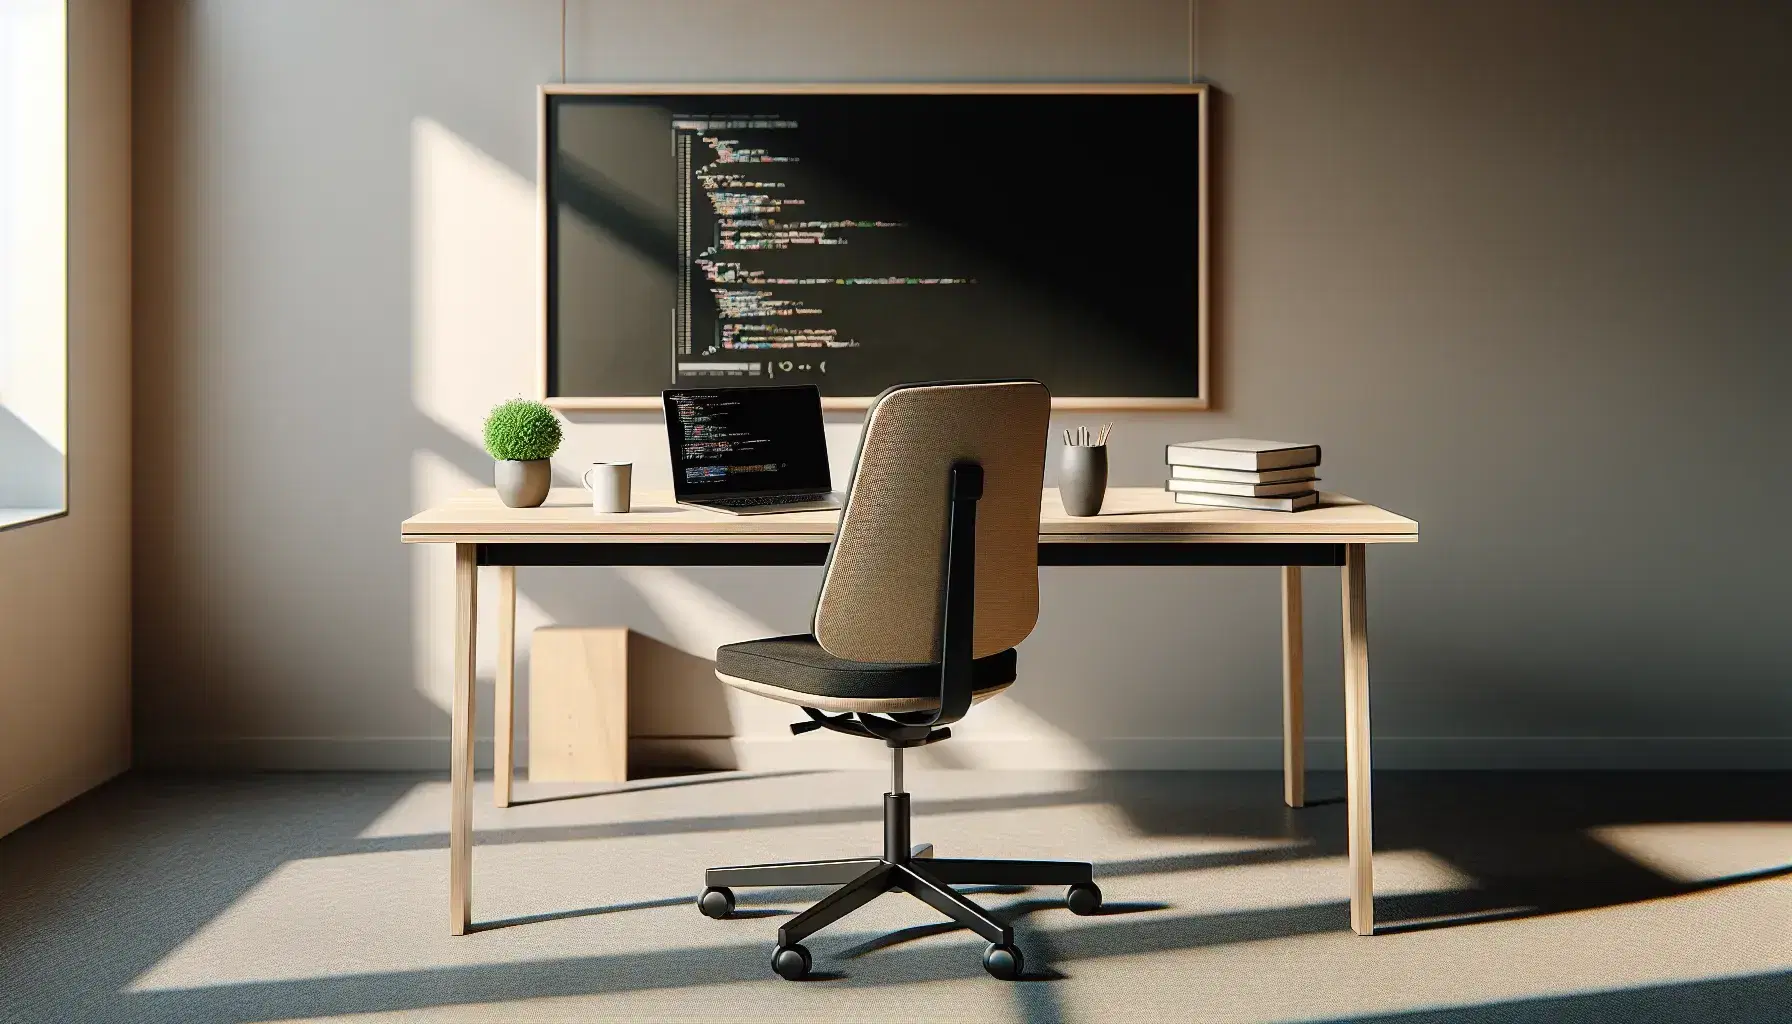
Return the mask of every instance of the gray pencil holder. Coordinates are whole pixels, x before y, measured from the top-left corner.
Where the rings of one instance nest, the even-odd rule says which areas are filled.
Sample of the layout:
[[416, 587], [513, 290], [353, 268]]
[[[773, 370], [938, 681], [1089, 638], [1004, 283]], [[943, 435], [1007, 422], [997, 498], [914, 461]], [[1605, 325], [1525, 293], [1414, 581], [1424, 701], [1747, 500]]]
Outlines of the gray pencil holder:
[[1106, 445], [1078, 446], [1071, 445], [1060, 448], [1059, 473], [1059, 488], [1063, 507], [1069, 515], [1081, 517], [1093, 516], [1099, 513], [1104, 500], [1107, 482], [1108, 462]]

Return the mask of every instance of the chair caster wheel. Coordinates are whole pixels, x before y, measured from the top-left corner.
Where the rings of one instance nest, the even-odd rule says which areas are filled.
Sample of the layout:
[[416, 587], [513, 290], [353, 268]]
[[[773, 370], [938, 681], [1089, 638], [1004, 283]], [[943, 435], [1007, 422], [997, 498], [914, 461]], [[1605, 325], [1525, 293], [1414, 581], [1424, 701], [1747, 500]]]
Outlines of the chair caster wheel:
[[727, 887], [709, 887], [702, 893], [697, 902], [699, 909], [704, 916], [718, 920], [728, 918], [735, 909], [735, 898], [732, 890]]
[[801, 980], [807, 976], [812, 966], [811, 953], [801, 943], [789, 946], [780, 946], [775, 949], [772, 961], [773, 971], [786, 980], [793, 981]]
[[1078, 916], [1090, 916], [1100, 909], [1103, 897], [1100, 888], [1095, 883], [1078, 883], [1070, 886], [1066, 892], [1065, 903], [1072, 913]]
[[992, 943], [986, 950], [983, 959], [983, 964], [987, 972], [995, 978], [1003, 980], [1016, 980], [1021, 976], [1023, 968], [1023, 957], [1020, 950], [1012, 944], [1000, 944]]

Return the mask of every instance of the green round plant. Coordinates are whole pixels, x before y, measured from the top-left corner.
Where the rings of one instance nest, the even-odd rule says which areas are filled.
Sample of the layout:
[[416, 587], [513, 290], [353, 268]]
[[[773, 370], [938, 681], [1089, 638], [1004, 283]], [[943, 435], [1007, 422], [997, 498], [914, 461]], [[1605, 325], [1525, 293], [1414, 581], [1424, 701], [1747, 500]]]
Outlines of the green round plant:
[[558, 450], [563, 438], [561, 423], [551, 409], [541, 402], [523, 399], [513, 399], [496, 405], [484, 423], [483, 436], [486, 449], [494, 459], [508, 461], [531, 461], [548, 459]]

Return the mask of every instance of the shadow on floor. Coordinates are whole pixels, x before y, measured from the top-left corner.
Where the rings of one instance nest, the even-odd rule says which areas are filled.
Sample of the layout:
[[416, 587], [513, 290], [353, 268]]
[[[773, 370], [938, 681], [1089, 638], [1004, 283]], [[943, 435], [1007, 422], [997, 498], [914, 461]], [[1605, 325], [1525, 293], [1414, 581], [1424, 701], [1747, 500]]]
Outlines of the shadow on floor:
[[[738, 944], [596, 956], [295, 980], [231, 984], [195, 989], [93, 993], [79, 1005], [22, 1007], [40, 1014], [9, 1019], [172, 1022], [236, 1024], [273, 1018], [320, 1017], [502, 1001], [661, 989], [676, 978], [678, 987], [694, 988], [766, 980], [765, 938], [756, 932]], [[1792, 976], [1777, 974], [1353, 1019], [1393, 1021], [1643, 1021], [1780, 1022], [1792, 991]], [[1335, 930], [1345, 918], [1344, 905], [1335, 905], [1221, 915], [1131, 920], [1053, 934], [1051, 963], [1028, 972], [1060, 977], [1051, 964], [1063, 965], [1074, 979], [1076, 962], [1107, 956], [1267, 939]], [[955, 980], [972, 973], [983, 942], [967, 935], [964, 941], [917, 947], [879, 958], [878, 970], [867, 970], [857, 958], [850, 973], [829, 973], [823, 980], [832, 987], [869, 988]], [[1032, 1021], [1061, 1018], [1048, 992], [1033, 993], [1030, 986], [1015, 993]], [[817, 955], [840, 957], [833, 945], [852, 935], [833, 938]], [[1200, 993], [1189, 993], [1190, 1010], [1199, 1010]], [[1022, 943], [1038, 948], [1039, 934], [1021, 938]]]
[[[1376, 851], [1416, 850], [1437, 858], [1473, 880], [1476, 888], [1449, 894], [1455, 902], [1438, 919], [1399, 913], [1387, 900], [1377, 900], [1378, 932], [1445, 926], [1451, 917], [1526, 917], [1634, 903], [1792, 873], [1792, 849], [1776, 863], [1729, 876], [1689, 881], [1669, 877], [1619, 852], [1592, 833], [1605, 826], [1792, 821], [1792, 804], [1785, 800], [1786, 773], [1514, 772], [1381, 772], [1375, 777], [1374, 836]], [[1329, 801], [1297, 810], [1280, 805], [1280, 778], [1272, 773], [1108, 773], [1092, 777], [1089, 796], [1122, 810], [1134, 828], [1147, 835], [1230, 835], [1303, 841], [1299, 846], [1225, 854], [1208, 866], [1346, 855], [1346, 822], [1343, 802]], [[1111, 864], [1101, 874], [1190, 869], [1169, 857], [1164, 863]], [[1342, 773], [1310, 773], [1309, 790], [1321, 796], [1342, 788]]]
[[[289, 860], [445, 846], [442, 835], [362, 839], [359, 834], [416, 786], [416, 776], [315, 775], [229, 778], [126, 777], [0, 840], [0, 872], [12, 896], [0, 906], [0, 1020], [232, 1022], [417, 1009], [499, 1001], [763, 981], [767, 977], [765, 925], [723, 929], [704, 947], [146, 991], [131, 991], [131, 983]], [[1600, 842], [1587, 830], [1609, 825], [1787, 820], [1783, 774], [1433, 774], [1383, 773], [1376, 778], [1377, 849], [1426, 851], [1473, 879], [1474, 888], [1378, 899], [1378, 919], [1393, 930], [1510, 916], [1532, 916], [1652, 900], [1790, 872], [1784, 863], [1744, 876], [1689, 882], [1668, 877]], [[1111, 805], [1147, 836], [1235, 836], [1293, 841], [1274, 849], [1097, 862], [1097, 879], [1338, 856], [1344, 852], [1344, 808], [1330, 804], [1296, 811], [1279, 806], [1279, 778], [1267, 773], [1116, 773], [1091, 776], [1081, 790], [916, 802], [916, 816], [1088, 802]], [[1079, 961], [1343, 931], [1349, 915], [1343, 901], [1225, 913], [1149, 904], [1065, 930], [1052, 925], [1062, 906], [1033, 894], [988, 905], [1012, 921], [1037, 977], [1075, 976]], [[1779, 973], [1363, 1018], [1381, 1021], [1779, 1021], [1792, 1001], [1792, 975]], [[868, 934], [844, 928], [811, 941], [819, 957], [848, 957], [850, 971], [817, 984], [854, 989], [956, 979], [976, 974], [982, 942], [967, 933]], [[876, 820], [876, 807], [812, 812], [745, 813], [610, 825], [502, 829], [479, 833], [480, 845]], [[1053, 984], [1015, 986], [1015, 1004], [1029, 1021], [1063, 1019]], [[664, 907], [682, 901], [667, 898], [486, 923], [488, 927]], [[1337, 784], [1321, 775], [1313, 789]]]
[[515, 807], [628, 794], [641, 792], [712, 784], [718, 781], [791, 777], [818, 774], [811, 769], [758, 772], [719, 771], [695, 775], [673, 775], [615, 784], [597, 784], [593, 786], [534, 783], [519, 779], [510, 806]]

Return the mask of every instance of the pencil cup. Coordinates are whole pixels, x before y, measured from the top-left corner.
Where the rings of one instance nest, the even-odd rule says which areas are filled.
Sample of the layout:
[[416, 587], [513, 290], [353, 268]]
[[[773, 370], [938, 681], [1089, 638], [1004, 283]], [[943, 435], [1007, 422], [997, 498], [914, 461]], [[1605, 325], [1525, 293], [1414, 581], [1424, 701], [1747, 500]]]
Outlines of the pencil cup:
[[1082, 446], [1068, 445], [1060, 448], [1059, 487], [1063, 507], [1069, 515], [1081, 517], [1098, 515], [1104, 500], [1108, 468], [1107, 449], [1105, 445]]
[[630, 509], [632, 463], [594, 463], [583, 475], [582, 480], [592, 493], [594, 511], [601, 513], [627, 513]]

